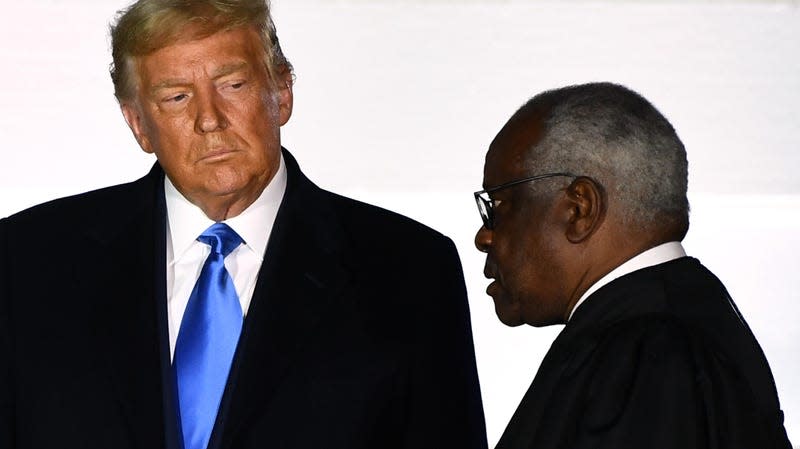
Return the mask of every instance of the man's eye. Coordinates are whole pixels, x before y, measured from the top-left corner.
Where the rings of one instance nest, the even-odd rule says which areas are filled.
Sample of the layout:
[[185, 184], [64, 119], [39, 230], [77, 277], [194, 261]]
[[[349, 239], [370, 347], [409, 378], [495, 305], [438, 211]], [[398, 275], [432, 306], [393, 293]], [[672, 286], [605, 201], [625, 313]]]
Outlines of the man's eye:
[[228, 90], [236, 91], [241, 90], [244, 86], [245, 85], [245, 81], [239, 81], [235, 82], [232, 82], [227, 84], [225, 87]]
[[188, 97], [186, 94], [178, 94], [167, 98], [166, 101], [167, 102], [173, 103], [177, 103], [182, 101]]

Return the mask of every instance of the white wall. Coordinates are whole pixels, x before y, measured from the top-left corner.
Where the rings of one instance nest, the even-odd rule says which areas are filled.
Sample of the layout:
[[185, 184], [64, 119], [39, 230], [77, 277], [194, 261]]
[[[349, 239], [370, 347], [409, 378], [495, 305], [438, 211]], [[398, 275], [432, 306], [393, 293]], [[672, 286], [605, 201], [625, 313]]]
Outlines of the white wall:
[[[790, 436], [800, 440], [800, 281], [800, 175], [800, 128], [796, 106], [800, 101], [800, 17], [797, 2], [654, 2], [646, 4], [612, 1], [554, 3], [490, 0], [449, 1], [273, 0], [277, 25], [285, 51], [296, 67], [295, 114], [284, 130], [284, 142], [298, 158], [306, 173], [321, 186], [403, 212], [450, 235], [459, 246], [467, 278], [490, 443], [495, 443], [534, 374], [541, 357], [560, 328], [508, 328], [497, 322], [482, 274], [483, 259], [471, 243], [480, 221], [470, 193], [481, 185], [483, 155], [494, 134], [519, 105], [538, 91], [576, 82], [613, 79], [640, 91], [663, 111], [681, 135], [689, 151], [692, 226], [685, 246], [724, 280], [765, 349], [777, 381]], [[110, 17], [126, 2], [106, 0], [33, 0], [25, 3], [2, 0], [4, 13], [0, 18], [0, 217], [48, 199], [137, 178], [146, 172], [153, 160], [137, 149], [118, 111], [107, 74], [109, 57], [107, 27]]]

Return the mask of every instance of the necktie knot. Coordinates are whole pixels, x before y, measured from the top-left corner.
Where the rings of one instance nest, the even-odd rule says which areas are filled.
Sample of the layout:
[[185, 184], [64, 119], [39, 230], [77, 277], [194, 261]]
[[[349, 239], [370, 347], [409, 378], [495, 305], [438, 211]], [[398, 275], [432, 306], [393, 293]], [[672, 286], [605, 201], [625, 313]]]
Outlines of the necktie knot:
[[204, 231], [197, 239], [200, 242], [210, 245], [212, 253], [220, 254], [225, 258], [244, 241], [234, 230], [224, 223], [216, 223]]

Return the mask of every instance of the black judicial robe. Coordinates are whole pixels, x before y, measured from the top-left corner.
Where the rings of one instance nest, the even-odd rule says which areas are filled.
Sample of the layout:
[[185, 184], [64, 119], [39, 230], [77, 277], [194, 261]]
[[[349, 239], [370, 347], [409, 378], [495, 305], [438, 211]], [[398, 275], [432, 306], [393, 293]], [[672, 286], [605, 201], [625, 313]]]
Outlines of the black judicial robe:
[[686, 257], [636, 271], [613, 281], [592, 294], [576, 311], [547, 353], [531, 386], [525, 395], [498, 444], [497, 449], [599, 448], [754, 449], [791, 448], [784, 427], [773, 377], [763, 352], [720, 281], [694, 258]]

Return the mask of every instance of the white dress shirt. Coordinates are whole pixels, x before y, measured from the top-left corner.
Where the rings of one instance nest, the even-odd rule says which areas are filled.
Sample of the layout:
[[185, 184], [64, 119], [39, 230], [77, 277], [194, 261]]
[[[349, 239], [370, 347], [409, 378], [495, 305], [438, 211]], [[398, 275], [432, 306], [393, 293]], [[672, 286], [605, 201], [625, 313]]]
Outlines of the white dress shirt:
[[[197, 237], [215, 222], [207, 217], [201, 209], [188, 201], [175, 187], [169, 179], [165, 176], [165, 194], [167, 213], [166, 265], [169, 336], [171, 355], [174, 355], [175, 346], [184, 312], [203, 265], [210, 252], [210, 246], [197, 241]], [[251, 301], [257, 278], [278, 210], [286, 189], [286, 168], [281, 154], [279, 170], [255, 202], [237, 216], [224, 221], [245, 241], [225, 258], [225, 266], [231, 277], [240, 301], [243, 314], [246, 315]]]
[[575, 305], [570, 314], [570, 320], [578, 307], [593, 293], [603, 286], [620, 277], [638, 270], [670, 261], [687, 255], [680, 242], [676, 241], [672, 241], [657, 246], [647, 250], [633, 257], [607, 274], [591, 286], [581, 297]]

